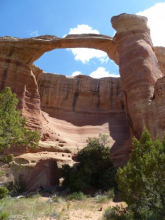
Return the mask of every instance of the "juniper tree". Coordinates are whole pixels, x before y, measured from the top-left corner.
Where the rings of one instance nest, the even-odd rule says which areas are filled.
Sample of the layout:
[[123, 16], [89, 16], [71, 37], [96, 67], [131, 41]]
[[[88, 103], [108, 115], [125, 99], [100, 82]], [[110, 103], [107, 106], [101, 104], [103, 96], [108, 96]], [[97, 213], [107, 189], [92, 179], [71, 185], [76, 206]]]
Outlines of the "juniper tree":
[[145, 128], [140, 140], [137, 140], [135, 137], [133, 140], [133, 145], [134, 147], [129, 161], [126, 166], [118, 169], [116, 177], [118, 187], [121, 191], [123, 200], [127, 203], [129, 208], [135, 213], [135, 217], [142, 219], [147, 219], [143, 214], [150, 216], [155, 216], [154, 220], [155, 219], [164, 219], [165, 215], [165, 135], [161, 141], [157, 139], [154, 142], [148, 130]]
[[0, 150], [3, 151], [3, 149], [11, 147], [12, 145], [19, 146], [28, 146], [32, 148], [36, 148], [40, 139], [40, 134], [36, 131], [29, 130], [26, 126], [26, 118], [21, 116], [21, 112], [17, 109], [18, 100], [16, 96], [16, 94], [12, 93], [11, 88], [7, 87], [3, 89], [3, 90], [0, 94]]

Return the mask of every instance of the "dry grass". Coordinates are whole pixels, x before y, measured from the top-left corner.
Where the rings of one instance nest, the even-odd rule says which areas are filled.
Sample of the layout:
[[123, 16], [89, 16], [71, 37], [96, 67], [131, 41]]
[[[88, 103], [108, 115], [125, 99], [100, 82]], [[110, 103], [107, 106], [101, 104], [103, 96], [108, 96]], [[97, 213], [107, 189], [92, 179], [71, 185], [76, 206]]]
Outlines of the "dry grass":
[[[110, 200], [101, 200], [101, 204], [94, 198], [87, 198], [81, 201], [74, 200], [70, 201], [60, 197], [56, 197], [55, 199], [49, 198], [45, 198], [38, 195], [33, 198], [23, 198], [19, 199], [7, 198], [0, 201], [0, 211], [9, 215], [9, 218], [5, 218], [12, 220], [12, 219], [21, 220], [46, 220], [50, 219], [67, 220], [77, 220], [81, 219], [82, 220], [86, 219], [95, 220], [102, 220], [102, 215], [104, 211], [107, 207], [116, 205]], [[4, 219], [1, 216], [0, 219]]]

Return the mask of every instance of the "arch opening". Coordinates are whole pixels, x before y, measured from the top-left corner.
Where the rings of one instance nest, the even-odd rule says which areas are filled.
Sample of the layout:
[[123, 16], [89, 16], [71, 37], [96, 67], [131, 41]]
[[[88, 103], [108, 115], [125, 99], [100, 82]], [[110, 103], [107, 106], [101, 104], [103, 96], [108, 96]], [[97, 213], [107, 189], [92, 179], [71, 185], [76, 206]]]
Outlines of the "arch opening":
[[39, 59], [34, 62], [34, 64], [45, 72], [50, 73], [68, 76], [84, 75], [89, 76], [93, 78], [114, 77], [119, 77], [119, 67], [108, 56], [104, 51], [96, 49], [82, 48], [73, 48], [69, 49], [55, 49], [51, 51], [44, 53]]

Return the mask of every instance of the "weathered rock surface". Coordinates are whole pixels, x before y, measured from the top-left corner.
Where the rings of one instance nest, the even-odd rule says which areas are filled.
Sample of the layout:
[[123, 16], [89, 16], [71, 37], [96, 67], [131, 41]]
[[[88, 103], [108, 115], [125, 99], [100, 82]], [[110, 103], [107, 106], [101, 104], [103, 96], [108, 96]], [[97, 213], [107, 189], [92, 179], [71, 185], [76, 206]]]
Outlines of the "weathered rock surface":
[[163, 47], [154, 47], [154, 49], [156, 56], [157, 57], [160, 68], [164, 76], [165, 74], [165, 48]]
[[[1, 169], [4, 169], [7, 174], [3, 178], [4, 182], [20, 175], [24, 175], [26, 181], [29, 189], [33, 188], [37, 185], [54, 185], [58, 183], [58, 169], [63, 164], [67, 163], [73, 166], [77, 151], [85, 146], [85, 140], [90, 136], [96, 136], [100, 133], [108, 134], [110, 138], [111, 152], [116, 165], [122, 165], [128, 161], [131, 144], [131, 140], [130, 136], [140, 137], [144, 126], [148, 128], [154, 139], [158, 134], [161, 138], [165, 129], [165, 115], [164, 111], [165, 91], [165, 48], [161, 47], [153, 47], [152, 41], [150, 37], [150, 31], [147, 25], [147, 18], [135, 15], [122, 14], [112, 18], [112, 25], [117, 32], [113, 39], [108, 36], [91, 34], [73, 35], [69, 35], [62, 39], [49, 35], [26, 39], [21, 39], [8, 37], [0, 38], [0, 90], [9, 85], [18, 96], [19, 100], [19, 107], [23, 115], [26, 116], [29, 127], [39, 130], [42, 135], [42, 139], [38, 150], [33, 152], [26, 149], [9, 149], [7, 153], [13, 153], [15, 157], [14, 165], [9, 170], [5, 165], [1, 164]], [[87, 76], [68, 77], [56, 74], [45, 73], [37, 67], [33, 66], [33, 62], [45, 53], [51, 50], [59, 48], [75, 48], [78, 47], [84, 47], [98, 49], [105, 51], [111, 59], [119, 65], [120, 71], [121, 79], [113, 78], [93, 79]], [[53, 169], [55, 170], [56, 175], [52, 177]], [[23, 168], [19, 170], [19, 163]]]
[[147, 19], [142, 16], [123, 14], [112, 18], [112, 25], [117, 31], [114, 39], [117, 45], [119, 56], [119, 62], [122, 87], [125, 97], [125, 103], [127, 115], [127, 120], [133, 134], [134, 135], [139, 138], [142, 132], [144, 126], [147, 126], [151, 133], [155, 137], [156, 133], [155, 126], [153, 122], [154, 118], [153, 119], [152, 111], [148, 107], [152, 99], [154, 91], [155, 82], [163, 75], [160, 70], [158, 61], [153, 50], [152, 42], [150, 36], [150, 31], [147, 25]]
[[129, 148], [129, 129], [126, 120], [123, 99], [123, 95], [121, 88], [120, 78], [111, 78], [94, 79], [90, 77], [81, 75], [74, 77], [70, 77], [54, 74], [45, 73], [38, 68], [34, 67], [33, 72], [36, 77], [39, 89], [41, 100], [41, 109], [45, 112], [49, 114], [49, 123], [52, 128], [55, 128], [56, 132], [62, 136], [61, 146], [64, 147], [69, 144], [71, 149], [81, 148], [86, 145], [86, 139], [90, 136], [96, 136], [100, 133], [109, 134], [111, 141], [112, 153], [116, 161], [117, 159], [119, 164], [121, 160], [120, 156], [127, 157], [126, 151], [125, 147]]

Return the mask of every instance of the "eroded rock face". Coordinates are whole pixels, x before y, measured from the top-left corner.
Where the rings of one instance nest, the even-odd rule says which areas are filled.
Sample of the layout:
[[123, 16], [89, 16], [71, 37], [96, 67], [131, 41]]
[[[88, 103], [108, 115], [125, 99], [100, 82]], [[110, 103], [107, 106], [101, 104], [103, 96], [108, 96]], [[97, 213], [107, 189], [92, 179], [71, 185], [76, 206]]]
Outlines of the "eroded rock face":
[[[100, 133], [109, 134], [111, 142], [110, 144], [111, 148], [111, 152], [115, 161], [119, 164], [127, 160], [129, 144], [130, 141], [129, 130], [126, 120], [123, 99], [123, 93], [121, 89], [121, 85], [120, 78], [111, 78], [111, 77], [99, 79], [94, 79], [88, 76], [81, 75], [74, 77], [67, 77], [62, 75], [46, 73], [34, 66], [33, 72], [36, 77], [39, 89], [41, 100], [41, 109], [45, 112], [49, 114], [50, 119], [49, 124], [53, 127], [63, 140], [61, 144], [63, 148], [68, 145], [75, 151], [79, 148], [80, 149], [86, 145], [86, 139], [90, 136], [96, 136]], [[122, 156], [123, 160], [120, 160]]]
[[94, 79], [88, 76], [81, 75], [74, 77], [68, 77], [63, 75], [46, 73], [34, 66], [33, 72], [36, 77], [40, 95], [41, 105], [42, 110], [50, 114], [57, 111], [74, 112], [80, 113], [97, 114], [107, 114], [113, 112], [124, 111], [123, 94], [121, 89], [121, 85], [120, 78], [114, 78], [110, 77], [98, 79]]

